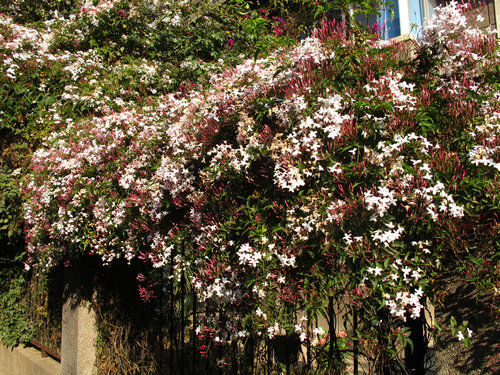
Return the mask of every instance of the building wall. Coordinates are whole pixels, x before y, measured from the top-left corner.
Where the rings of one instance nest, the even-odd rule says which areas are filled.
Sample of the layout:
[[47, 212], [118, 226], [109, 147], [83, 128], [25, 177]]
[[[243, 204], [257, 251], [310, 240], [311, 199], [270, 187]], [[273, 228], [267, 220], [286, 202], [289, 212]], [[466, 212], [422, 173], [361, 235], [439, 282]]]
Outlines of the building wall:
[[500, 0], [484, 0], [483, 5], [475, 6], [478, 10], [478, 14], [479, 14], [484, 18], [481, 22], [477, 21], [477, 26], [482, 29], [486, 29], [489, 25], [494, 29], [498, 28], [499, 21], [498, 19], [500, 15]]

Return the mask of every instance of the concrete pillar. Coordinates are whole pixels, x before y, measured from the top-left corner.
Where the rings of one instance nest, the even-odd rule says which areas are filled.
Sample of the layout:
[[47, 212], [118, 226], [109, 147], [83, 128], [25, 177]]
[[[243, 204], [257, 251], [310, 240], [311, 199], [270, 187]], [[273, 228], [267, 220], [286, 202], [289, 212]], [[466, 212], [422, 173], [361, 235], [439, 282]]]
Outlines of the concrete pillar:
[[96, 345], [97, 334], [96, 317], [95, 312], [88, 301], [83, 301], [78, 299], [73, 296], [68, 298], [63, 306], [62, 317], [61, 368], [62, 366], [62, 375], [94, 375], [97, 373], [96, 360], [97, 356]]
[[495, 27], [497, 31], [497, 38], [500, 38], [500, 30], [499, 32], [500, 26], [500, 0], [494, 0], [494, 11]]

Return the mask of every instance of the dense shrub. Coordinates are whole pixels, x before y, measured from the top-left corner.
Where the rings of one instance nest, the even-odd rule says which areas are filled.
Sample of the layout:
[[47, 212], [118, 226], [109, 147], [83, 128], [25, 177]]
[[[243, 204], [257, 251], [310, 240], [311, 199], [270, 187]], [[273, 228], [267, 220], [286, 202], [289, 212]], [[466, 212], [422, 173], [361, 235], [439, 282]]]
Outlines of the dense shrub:
[[[47, 271], [57, 265], [79, 263], [81, 256], [96, 255], [104, 265], [140, 261], [152, 270], [140, 275], [139, 297], [148, 302], [156, 296], [166, 266], [172, 267], [174, 284], [180, 283], [182, 273], [208, 310], [196, 332], [209, 343], [202, 349], [224, 354], [219, 364], [228, 363], [236, 344], [287, 333], [311, 342], [319, 354], [329, 345], [325, 326], [311, 332], [307, 322], [324, 313], [328, 299], [348, 301], [345, 319], [355, 312], [365, 325], [355, 336], [363, 354], [377, 367], [391, 366], [400, 346], [409, 345], [408, 325], [422, 318], [426, 303], [440, 294], [440, 278], [446, 271], [471, 283], [491, 298], [493, 311], [498, 311], [498, 231], [499, 157], [498, 56], [494, 37], [467, 26], [467, 6], [452, 2], [424, 27], [417, 42], [398, 43], [383, 42], [348, 16], [346, 25], [323, 21], [313, 32], [314, 19], [337, 16], [349, 1], [214, 1], [120, 1], [90, 2], [50, 1], [2, 3], [0, 22], [0, 90], [2, 105], [0, 116], [0, 242], [4, 250], [1, 257], [0, 338], [11, 344], [31, 337], [22, 301], [23, 233], [21, 202], [24, 193], [28, 260], [25, 267], [36, 265]], [[452, 333], [468, 344], [472, 326], [453, 321]], [[355, 1], [354, 13], [369, 13], [377, 2]], [[340, 337], [335, 341], [337, 353], [344, 353], [350, 338]]]
[[[477, 275], [489, 275], [482, 282], [483, 293], [496, 294], [498, 263], [498, 155], [498, 56], [495, 37], [467, 26], [466, 5], [451, 4], [436, 11], [436, 16], [423, 29], [417, 44], [376, 41], [374, 36], [326, 21], [298, 45], [282, 49], [214, 74], [205, 88], [184, 83], [176, 93], [165, 93], [128, 102], [98, 94], [94, 108], [86, 118], [74, 119], [65, 114], [63, 105], [40, 121], [56, 118], [67, 125], [45, 139], [32, 158], [32, 170], [25, 185], [29, 264], [40, 263], [49, 268], [85, 254], [99, 255], [105, 265], [119, 258], [142, 259], [160, 270], [172, 261], [176, 281], [184, 271], [201, 301], [217, 307], [219, 314], [206, 314], [197, 334], [210, 339], [209, 349], [225, 347], [229, 357], [234, 343], [255, 336], [272, 336], [293, 332], [321, 348], [326, 331], [307, 332], [305, 320], [323, 313], [328, 298], [345, 298], [365, 323], [363, 330], [355, 333], [362, 352], [380, 369], [386, 369], [401, 345], [409, 345], [407, 323], [423, 316], [427, 298], [432, 301], [437, 292], [439, 275], [452, 259], [461, 266], [469, 260], [480, 266]], [[453, 327], [459, 339], [468, 342], [472, 333], [465, 323]], [[135, 28], [134, 19], [116, 21], [119, 28]], [[206, 50], [221, 48], [224, 41], [215, 39]], [[146, 302], [155, 292], [142, 290]], [[86, 22], [83, 15], [74, 22]]]
[[[274, 35], [268, 21], [249, 34], [242, 31], [258, 14], [258, 8], [249, 6], [244, 2], [180, 2], [114, 1], [108, 2], [36, 1], [15, 1], [0, 4], [0, 83], [1, 108], [0, 114], [0, 199], [1, 297], [3, 301], [17, 301], [4, 306], [1, 318], [3, 327], [12, 327], [5, 314], [15, 315], [9, 307], [17, 308], [20, 320], [25, 308], [21, 287], [13, 288], [24, 268], [25, 249], [20, 187], [31, 161], [31, 153], [50, 132], [59, 130], [88, 116], [101, 116], [107, 112], [144, 106], [147, 101], [143, 98], [157, 96], [196, 84], [207, 83], [211, 75], [240, 60], [245, 54], [264, 53], [269, 46], [289, 42]], [[12, 336], [7, 340], [11, 345], [17, 339], [25, 340], [27, 336], [19, 330], [12, 330]], [[257, 49], [253, 47], [250, 37], [264, 41]]]

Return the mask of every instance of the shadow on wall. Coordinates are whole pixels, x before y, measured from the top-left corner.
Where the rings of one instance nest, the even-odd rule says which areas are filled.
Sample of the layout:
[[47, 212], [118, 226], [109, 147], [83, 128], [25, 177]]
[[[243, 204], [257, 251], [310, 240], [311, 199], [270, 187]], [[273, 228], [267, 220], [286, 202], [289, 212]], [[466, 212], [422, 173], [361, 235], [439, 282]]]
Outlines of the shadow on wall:
[[490, 307], [492, 301], [487, 297], [480, 297], [473, 286], [454, 281], [449, 281], [445, 295], [441, 305], [436, 306], [436, 315], [441, 326], [446, 329], [449, 325], [451, 316], [455, 317], [457, 322], [468, 321], [468, 326], [474, 331], [471, 340], [471, 345], [468, 349], [449, 332], [438, 341], [436, 355], [438, 374], [443, 375], [457, 375], [462, 374], [467, 375], [492, 374], [500, 370], [500, 359], [499, 355], [500, 343], [499, 337], [500, 327], [500, 322]]

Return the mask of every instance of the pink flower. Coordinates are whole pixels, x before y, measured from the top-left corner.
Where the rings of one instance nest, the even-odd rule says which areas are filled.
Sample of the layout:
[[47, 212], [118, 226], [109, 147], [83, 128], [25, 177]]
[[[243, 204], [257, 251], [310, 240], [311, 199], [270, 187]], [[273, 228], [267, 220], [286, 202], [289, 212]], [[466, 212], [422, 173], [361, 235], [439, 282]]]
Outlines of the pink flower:
[[277, 27], [273, 29], [274, 35], [277, 37], [282, 35], [283, 34], [283, 30], [279, 27]]
[[229, 38], [227, 41], [227, 45], [229, 49], [233, 49], [232, 48], [234, 44], [234, 40], [233, 38]]
[[143, 302], [148, 302], [153, 298], [155, 297], [152, 291], [150, 291], [145, 288], [141, 286], [138, 287], [139, 295], [140, 297]]
[[320, 345], [325, 345], [327, 341], [328, 341], [330, 337], [329, 338], [329, 333], [323, 337], [319, 342]]

